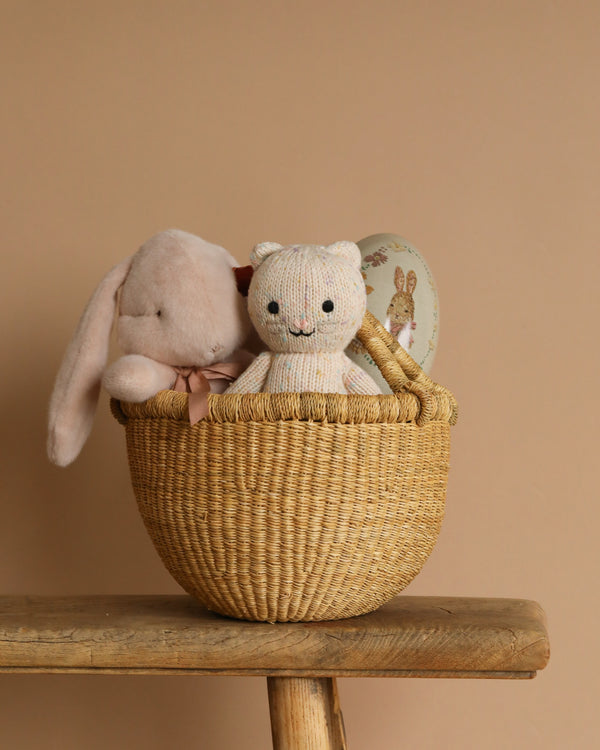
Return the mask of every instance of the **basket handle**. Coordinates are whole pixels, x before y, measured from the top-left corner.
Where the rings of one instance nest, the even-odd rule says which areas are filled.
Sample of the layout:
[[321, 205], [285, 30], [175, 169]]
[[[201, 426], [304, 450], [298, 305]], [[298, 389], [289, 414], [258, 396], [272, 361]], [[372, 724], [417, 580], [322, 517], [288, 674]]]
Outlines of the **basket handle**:
[[458, 412], [457, 402], [453, 394], [443, 386], [436, 383], [428, 377], [417, 363], [385, 328], [371, 312], [367, 311], [357, 337], [371, 356], [386, 381], [394, 393], [413, 392], [421, 403], [421, 413], [417, 419], [417, 424], [421, 425], [431, 420], [437, 409], [437, 397], [441, 397], [448, 405], [450, 425], [456, 423]]
[[420, 403], [420, 412], [416, 420], [417, 424], [421, 426], [431, 420], [435, 414], [436, 406], [435, 399], [432, 392], [408, 376], [401, 364], [394, 355], [389, 339], [382, 335], [382, 331], [388, 334], [376, 318], [367, 310], [361, 327], [357, 333], [357, 337], [374, 361], [394, 394], [410, 392], [416, 396]]

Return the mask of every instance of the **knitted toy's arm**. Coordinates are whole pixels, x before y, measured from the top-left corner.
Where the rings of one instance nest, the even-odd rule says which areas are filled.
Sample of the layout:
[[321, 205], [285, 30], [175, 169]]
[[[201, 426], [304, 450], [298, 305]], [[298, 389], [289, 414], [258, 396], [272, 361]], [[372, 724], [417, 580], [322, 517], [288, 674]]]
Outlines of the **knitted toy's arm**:
[[252, 363], [232, 384], [225, 392], [226, 394], [235, 393], [257, 393], [263, 390], [269, 370], [271, 366], [272, 356], [272, 352], [262, 352]]
[[361, 368], [349, 360], [349, 365], [343, 377], [344, 384], [348, 393], [352, 393], [364, 395], [376, 395], [381, 393], [380, 389], [372, 378]]

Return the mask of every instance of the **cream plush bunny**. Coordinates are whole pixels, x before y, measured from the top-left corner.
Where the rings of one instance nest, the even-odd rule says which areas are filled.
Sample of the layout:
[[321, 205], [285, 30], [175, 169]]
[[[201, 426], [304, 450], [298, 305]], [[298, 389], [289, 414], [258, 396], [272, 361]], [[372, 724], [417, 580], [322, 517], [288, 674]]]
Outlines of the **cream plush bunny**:
[[248, 308], [251, 319], [259, 335], [271, 350], [261, 353], [245, 372], [228, 389], [227, 393], [260, 392], [309, 392], [377, 394], [380, 390], [371, 377], [347, 357], [344, 351], [361, 325], [366, 309], [366, 291], [360, 269], [361, 257], [359, 248], [353, 242], [339, 242], [327, 247], [308, 245], [283, 246], [276, 243], [264, 243], [256, 246], [250, 257], [255, 272], [249, 287]]
[[[163, 389], [194, 390], [189, 381], [201, 382], [198, 390], [222, 392], [253, 358], [246, 353], [236, 356], [251, 328], [245, 302], [237, 290], [233, 268], [236, 262], [226, 250], [183, 231], [173, 229], [154, 235], [132, 256], [114, 267], [102, 280], [89, 301], [60, 367], [49, 407], [48, 455], [52, 462], [65, 467], [76, 458], [91, 431], [101, 383], [112, 397], [132, 402], [144, 401]], [[116, 310], [118, 343], [126, 354], [106, 369], [110, 334]]]

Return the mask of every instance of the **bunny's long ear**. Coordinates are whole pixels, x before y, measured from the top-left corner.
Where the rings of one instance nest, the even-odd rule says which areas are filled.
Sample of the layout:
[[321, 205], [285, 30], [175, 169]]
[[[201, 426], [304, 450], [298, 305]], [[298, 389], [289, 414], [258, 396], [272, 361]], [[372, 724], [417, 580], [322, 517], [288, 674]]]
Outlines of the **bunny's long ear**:
[[74, 461], [84, 444], [91, 430], [99, 394], [102, 374], [107, 362], [110, 336], [116, 306], [117, 294], [131, 267], [133, 255], [116, 266], [103, 278], [90, 299], [82, 315], [75, 333], [67, 349], [57, 376], [49, 407], [47, 450], [50, 461], [60, 466], [66, 466]]
[[397, 266], [395, 270], [394, 277], [394, 281], [397, 291], [402, 293], [403, 291], [405, 278], [404, 273], [401, 267]]

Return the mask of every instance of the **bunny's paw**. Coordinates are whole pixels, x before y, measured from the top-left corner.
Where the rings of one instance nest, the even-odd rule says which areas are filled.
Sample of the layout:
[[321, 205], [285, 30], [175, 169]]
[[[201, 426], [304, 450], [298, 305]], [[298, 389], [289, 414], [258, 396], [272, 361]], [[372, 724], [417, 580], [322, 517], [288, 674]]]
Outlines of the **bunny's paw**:
[[140, 355], [133, 354], [122, 357], [108, 367], [103, 376], [102, 384], [111, 396], [117, 399], [135, 403], [144, 401], [155, 395], [158, 391], [170, 388], [177, 376], [173, 368]]

